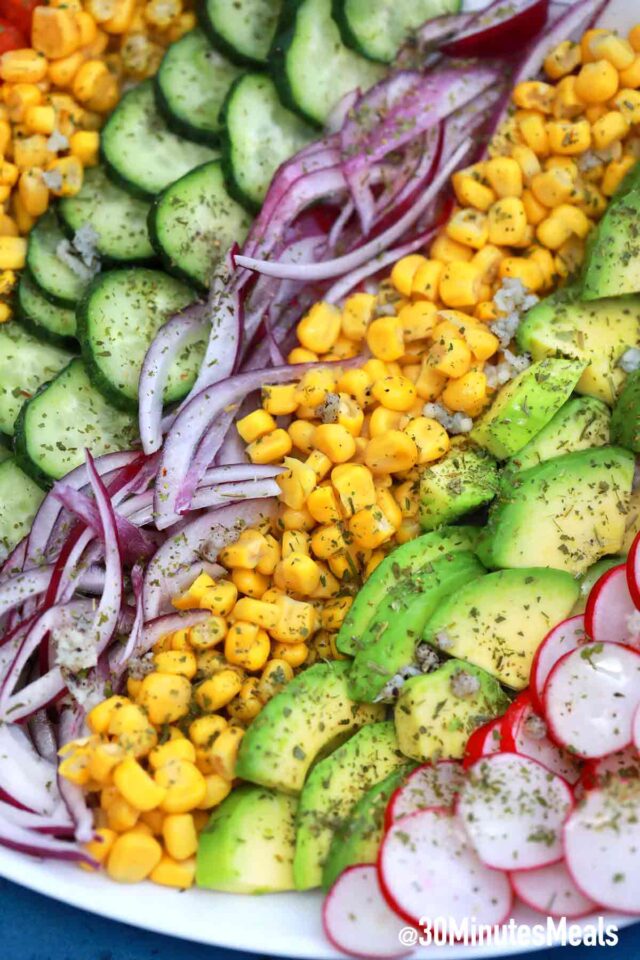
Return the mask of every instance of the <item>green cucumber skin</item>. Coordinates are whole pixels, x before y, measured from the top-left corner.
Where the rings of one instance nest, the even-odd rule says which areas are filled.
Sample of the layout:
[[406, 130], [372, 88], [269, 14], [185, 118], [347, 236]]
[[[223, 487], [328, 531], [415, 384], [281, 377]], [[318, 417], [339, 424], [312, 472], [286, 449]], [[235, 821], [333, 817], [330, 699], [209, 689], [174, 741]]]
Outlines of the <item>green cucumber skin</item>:
[[146, 191], [130, 182], [127, 178], [122, 176], [112, 167], [104, 149], [101, 137], [100, 150], [100, 160], [103, 165], [108, 176], [114, 184], [127, 192], [133, 197], [145, 200], [153, 200], [157, 194], [152, 192]]
[[154, 82], [154, 89], [157, 107], [162, 115], [168, 128], [175, 134], [182, 137], [207, 146], [218, 147], [220, 139], [219, 134], [209, 133], [189, 124], [189, 123], [174, 116], [171, 112], [162, 90], [158, 84]]
[[240, 53], [215, 29], [209, 18], [206, 7], [206, 0], [200, 0], [196, 5], [196, 13], [198, 24], [203, 31], [214, 48], [233, 63], [244, 67], [264, 69], [266, 65], [264, 61], [247, 56]]
[[277, 33], [269, 56], [268, 68], [283, 105], [301, 117], [313, 127], [317, 129], [322, 129], [322, 124], [315, 118], [304, 111], [299, 105], [296, 100], [287, 77], [286, 62], [289, 49], [295, 39], [297, 4], [292, 0], [289, 9], [283, 11], [281, 22], [285, 27], [282, 33]]
[[[122, 267], [140, 266], [151, 269], [159, 265], [158, 257], [155, 255], [149, 258], [132, 258], [122, 259], [105, 256], [100, 253], [101, 272]], [[75, 232], [61, 215], [60, 220], [61, 229], [68, 239], [72, 240]], [[117, 179], [113, 177], [111, 171], [107, 170], [109, 178], [115, 183]], [[127, 185], [126, 190], [132, 195], [134, 194]], [[117, 185], [121, 187], [126, 187], [124, 183], [118, 183]], [[42, 294], [46, 297], [46, 293], [38, 288]], [[54, 302], [49, 296], [50, 302]], [[79, 304], [75, 304], [76, 310]]]
[[[166, 191], [162, 191], [155, 199], [150, 208], [147, 221], [148, 232], [151, 243], [157, 254], [158, 261], [167, 272], [191, 286], [197, 294], [207, 293], [208, 288], [188, 272], [176, 264], [163, 248], [158, 237], [155, 218], [157, 209]], [[166, 190], [170, 189], [173, 185], [172, 183]]]
[[223, 103], [220, 114], [221, 128], [220, 146], [221, 154], [220, 161], [226, 187], [231, 197], [253, 215], [257, 215], [261, 208], [261, 204], [257, 204], [249, 195], [245, 193], [237, 181], [233, 170], [232, 155], [233, 148], [227, 132], [227, 112], [235, 92], [239, 84], [243, 79], [243, 74], [233, 82]]
[[[18, 466], [40, 486], [43, 490], [47, 491], [53, 486], [55, 479], [46, 474], [30, 457], [27, 447], [25, 429], [25, 421], [28, 404], [32, 401], [28, 400], [23, 404], [16, 420], [13, 444], [15, 459]], [[40, 387], [30, 400], [35, 399], [52, 381], [48, 381]]]
[[359, 39], [353, 31], [350, 23], [345, 11], [345, 0], [332, 0], [332, 16], [339, 28], [342, 40], [344, 44], [362, 56], [372, 61], [385, 63], [387, 62], [371, 55], [366, 48], [361, 45]]
[[56, 306], [64, 307], [70, 309], [75, 309], [77, 306], [77, 302], [68, 300], [58, 297], [43, 289], [38, 283], [32, 271], [30, 270], [28, 262], [27, 262], [24, 269], [28, 274], [31, 281], [37, 286], [39, 291], [47, 301]]
[[[15, 291], [12, 298], [12, 303], [16, 319], [32, 334], [44, 343], [63, 348], [74, 352], [78, 352], [78, 341], [76, 337], [66, 336], [50, 331], [36, 323], [33, 320], [22, 308], [17, 297], [17, 291]], [[54, 302], [38, 287], [39, 292], [51, 303]], [[34, 279], [29, 273], [30, 279]], [[2, 435], [0, 432], [0, 440]]]

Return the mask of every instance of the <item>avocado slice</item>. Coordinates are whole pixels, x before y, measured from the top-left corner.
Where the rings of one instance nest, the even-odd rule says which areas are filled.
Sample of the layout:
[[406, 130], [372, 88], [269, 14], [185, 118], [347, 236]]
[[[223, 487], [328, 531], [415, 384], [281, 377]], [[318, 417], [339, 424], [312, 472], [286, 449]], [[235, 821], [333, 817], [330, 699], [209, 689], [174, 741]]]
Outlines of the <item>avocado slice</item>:
[[252, 723], [241, 742], [236, 768], [237, 776], [245, 780], [287, 793], [296, 794], [302, 790], [308, 770], [319, 754], [325, 753], [365, 724], [382, 719], [385, 711], [383, 705], [357, 704], [348, 695], [348, 671], [351, 663], [345, 661], [316, 663], [296, 677], [267, 703]]
[[323, 870], [335, 834], [347, 821], [355, 805], [372, 786], [393, 771], [406, 763], [406, 759], [399, 750], [393, 723], [385, 721], [365, 726], [346, 743], [316, 765], [309, 775], [299, 799], [296, 823], [296, 843], [293, 868], [294, 881], [297, 889], [303, 890], [319, 886], [322, 881]]
[[400, 546], [381, 562], [357, 593], [337, 636], [337, 645], [340, 652], [353, 656], [363, 647], [363, 636], [368, 625], [374, 617], [378, 605], [392, 588], [418, 568], [447, 554], [474, 549], [479, 535], [479, 529], [461, 526], [443, 529], [425, 534]]
[[543, 429], [505, 465], [506, 474], [510, 475], [566, 453], [603, 446], [610, 442], [610, 417], [609, 408], [601, 401], [591, 397], [574, 397], [567, 401]]
[[568, 616], [579, 595], [579, 585], [572, 575], [562, 570], [529, 567], [491, 573], [460, 588], [441, 604], [425, 626], [424, 640], [438, 650], [450, 656], [459, 658], [484, 669], [500, 682], [516, 691], [527, 687], [532, 659], [537, 648], [552, 626]]
[[272, 893], [294, 889], [292, 864], [294, 855], [296, 798], [251, 785], [242, 785], [234, 790], [213, 812], [208, 825], [200, 835], [196, 863], [196, 882], [199, 887], [240, 894]]
[[613, 441], [623, 447], [636, 453], [640, 453], [640, 370], [632, 372], [628, 375], [613, 411], [611, 419], [611, 435]]
[[588, 597], [591, 590], [599, 578], [610, 569], [626, 561], [624, 556], [619, 555], [611, 557], [605, 557], [593, 564], [579, 580], [580, 594], [571, 612], [571, 616], [576, 616], [584, 613]]
[[483, 575], [486, 571], [471, 552], [465, 551], [434, 560], [400, 582], [381, 602], [363, 637], [363, 649], [356, 654], [349, 675], [349, 692], [354, 700], [372, 702], [380, 695], [384, 687], [401, 669], [414, 661], [416, 647], [425, 625], [438, 606], [450, 593], [471, 580]]
[[631, 491], [629, 501], [628, 512], [625, 519], [625, 527], [624, 538], [620, 553], [625, 557], [629, 552], [634, 541], [640, 530], [640, 487]]
[[569, 357], [587, 364], [575, 387], [576, 392], [597, 398], [611, 406], [624, 380], [624, 371], [617, 366], [618, 360], [628, 347], [636, 345], [640, 337], [640, 297], [619, 297], [593, 302], [581, 301], [576, 290], [565, 289], [541, 301], [526, 314], [519, 326], [516, 337], [520, 349], [529, 352], [535, 360], [553, 356]]
[[568, 454], [551, 459], [520, 473], [505, 483], [499, 497], [492, 506], [488, 523], [481, 536], [477, 552], [482, 563], [489, 568], [547, 566], [577, 574], [583, 573], [602, 556], [619, 552], [622, 546], [634, 470], [634, 455], [618, 447], [607, 446]]
[[492, 404], [470, 433], [471, 439], [499, 459], [507, 459], [523, 448], [551, 419], [570, 396], [585, 367], [585, 361], [548, 358], [533, 363], [499, 391]]
[[496, 494], [499, 486], [496, 460], [484, 450], [460, 447], [454, 447], [445, 457], [422, 471], [420, 479], [420, 524], [423, 529], [429, 531], [456, 520], [492, 500]]
[[458, 659], [450, 659], [433, 672], [411, 678], [404, 684], [395, 707], [394, 718], [398, 742], [403, 753], [420, 762], [462, 758], [469, 737], [477, 727], [506, 711], [510, 701], [493, 675], [475, 665]]
[[595, 241], [590, 250], [583, 274], [583, 296], [585, 300], [596, 300], [640, 291], [640, 245], [637, 232], [637, 224], [640, 217], [640, 189], [629, 180], [624, 193], [616, 197], [599, 224]]
[[389, 774], [380, 782], [371, 787], [357, 803], [349, 817], [334, 835], [322, 875], [322, 887], [327, 890], [349, 865], [376, 862], [379, 848], [383, 836], [385, 811], [392, 795], [403, 782], [416, 765], [411, 763], [406, 763]]

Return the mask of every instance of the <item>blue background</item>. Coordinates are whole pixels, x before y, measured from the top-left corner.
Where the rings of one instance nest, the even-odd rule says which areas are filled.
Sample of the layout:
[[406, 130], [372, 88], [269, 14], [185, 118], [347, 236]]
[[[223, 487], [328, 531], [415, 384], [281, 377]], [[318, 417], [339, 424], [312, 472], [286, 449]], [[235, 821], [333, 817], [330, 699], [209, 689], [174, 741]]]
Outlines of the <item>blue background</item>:
[[[0, 879], [0, 957], [4, 960], [251, 960], [255, 955], [212, 948], [142, 931], [71, 908]], [[571, 947], [571, 960], [601, 960], [616, 957], [632, 960], [640, 959], [640, 922], [633, 927], [620, 932], [620, 942], [616, 948]], [[537, 960], [559, 960], [561, 950], [545, 950], [528, 955]]]

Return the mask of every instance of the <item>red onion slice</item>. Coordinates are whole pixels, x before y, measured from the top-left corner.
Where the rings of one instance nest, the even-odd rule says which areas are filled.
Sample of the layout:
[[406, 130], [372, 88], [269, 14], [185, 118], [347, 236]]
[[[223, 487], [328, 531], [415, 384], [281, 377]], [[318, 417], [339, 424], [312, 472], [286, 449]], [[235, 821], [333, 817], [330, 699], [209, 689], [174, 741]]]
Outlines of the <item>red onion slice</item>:
[[[119, 540], [122, 545], [125, 562], [129, 563], [141, 559], [150, 558], [155, 552], [158, 546], [158, 540], [149, 532], [140, 530], [119, 513], [114, 511]], [[60, 482], [54, 488], [55, 495], [68, 510], [81, 520], [96, 534], [100, 535], [102, 531], [102, 526], [96, 504], [84, 494]]]
[[53, 815], [59, 802], [59, 797], [55, 780], [56, 765], [46, 761], [37, 754], [24, 731], [13, 723], [0, 723], [0, 788], [5, 796], [11, 798], [11, 802], [44, 817]]
[[471, 19], [454, 38], [441, 44], [440, 49], [448, 55], [458, 57], [505, 57], [505, 49], [510, 53], [517, 49], [518, 42], [525, 44], [542, 30], [546, 22], [549, 8], [549, 0], [518, 0], [507, 4], [502, 0], [495, 0], [489, 6]]
[[96, 469], [90, 453], [87, 449], [86, 454], [89, 476], [101, 522], [105, 556], [105, 587], [95, 615], [92, 632], [98, 655], [103, 651], [111, 639], [116, 627], [123, 597], [123, 566], [115, 513], [108, 493]]

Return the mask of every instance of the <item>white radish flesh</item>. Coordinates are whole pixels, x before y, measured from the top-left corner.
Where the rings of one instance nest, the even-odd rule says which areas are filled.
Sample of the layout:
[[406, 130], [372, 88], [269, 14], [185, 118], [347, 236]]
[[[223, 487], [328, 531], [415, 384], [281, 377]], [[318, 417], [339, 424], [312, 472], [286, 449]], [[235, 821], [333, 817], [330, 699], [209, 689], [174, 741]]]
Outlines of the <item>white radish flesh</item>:
[[[613, 778], [620, 778], [624, 780], [640, 779], [640, 755], [636, 746], [632, 745], [622, 750], [603, 758], [587, 762], [582, 775], [582, 781], [586, 789], [604, 786]], [[640, 714], [637, 710], [636, 717]]]
[[640, 706], [638, 706], [634, 715], [632, 731], [633, 741], [634, 746], [636, 751], [640, 751]]
[[632, 737], [632, 723], [634, 712], [640, 702], [640, 653], [616, 643], [599, 643], [585, 646], [566, 655], [556, 665], [550, 675], [545, 688], [545, 714], [550, 734], [554, 740], [578, 756], [585, 758], [598, 758], [620, 750], [630, 744]]
[[564, 843], [566, 864], [575, 882], [584, 894], [606, 908], [631, 913], [640, 913], [640, 781], [625, 781], [614, 778], [605, 787], [588, 791], [567, 822], [564, 833]]
[[626, 564], [627, 570], [627, 579], [630, 592], [632, 599], [637, 607], [640, 608], [640, 532], [635, 538], [629, 551]]
[[564, 620], [550, 631], [542, 642], [535, 655], [532, 664], [530, 678], [530, 691], [534, 706], [538, 712], [542, 712], [544, 687], [551, 671], [557, 662], [567, 653], [575, 649], [587, 641], [584, 622], [584, 617], [580, 615]]
[[506, 874], [488, 869], [477, 856], [458, 818], [448, 810], [431, 809], [417, 812], [396, 822], [385, 835], [381, 846], [378, 864], [381, 886], [390, 906], [410, 923], [418, 926], [423, 918], [448, 917], [457, 922], [473, 918], [481, 924], [498, 924], [509, 916], [512, 900], [512, 891]]
[[481, 860], [488, 866], [496, 869], [511, 870], [538, 868], [559, 861], [562, 855], [562, 827], [573, 805], [571, 790], [567, 782], [532, 759], [513, 753], [502, 753], [481, 759], [467, 771], [467, 779], [459, 795], [457, 806], [457, 812]]
[[534, 870], [523, 870], [511, 874], [511, 880], [515, 894], [528, 906], [547, 916], [575, 918], [587, 915], [596, 908], [596, 904], [578, 889], [564, 863], [561, 862]]
[[409, 951], [401, 946], [400, 932], [407, 925], [390, 908], [380, 890], [376, 865], [355, 865], [347, 868], [337, 879], [326, 896], [323, 906], [323, 924], [326, 936], [339, 951], [359, 957], [384, 958], [405, 956]]
[[387, 809], [386, 822], [388, 826], [399, 819], [417, 811], [435, 807], [451, 808], [464, 780], [464, 770], [458, 761], [446, 760], [433, 765], [425, 764], [412, 772], [405, 783], [398, 788], [392, 796]]
[[630, 633], [629, 619], [637, 612], [636, 607], [630, 593], [627, 578], [627, 567], [624, 563], [605, 572], [594, 585], [588, 597], [584, 615], [585, 629], [590, 638], [595, 642], [625, 643], [629, 641]]
[[581, 769], [573, 756], [552, 742], [547, 735], [547, 728], [544, 719], [535, 712], [527, 696], [521, 694], [523, 698], [518, 708], [514, 710], [515, 704], [508, 710], [503, 719], [503, 749], [534, 759], [553, 772], [559, 775], [572, 784], [576, 783], [580, 777]]
[[499, 752], [502, 747], [502, 718], [499, 717], [476, 729], [468, 739], [463, 760], [463, 765], [465, 769], [482, 757]]

